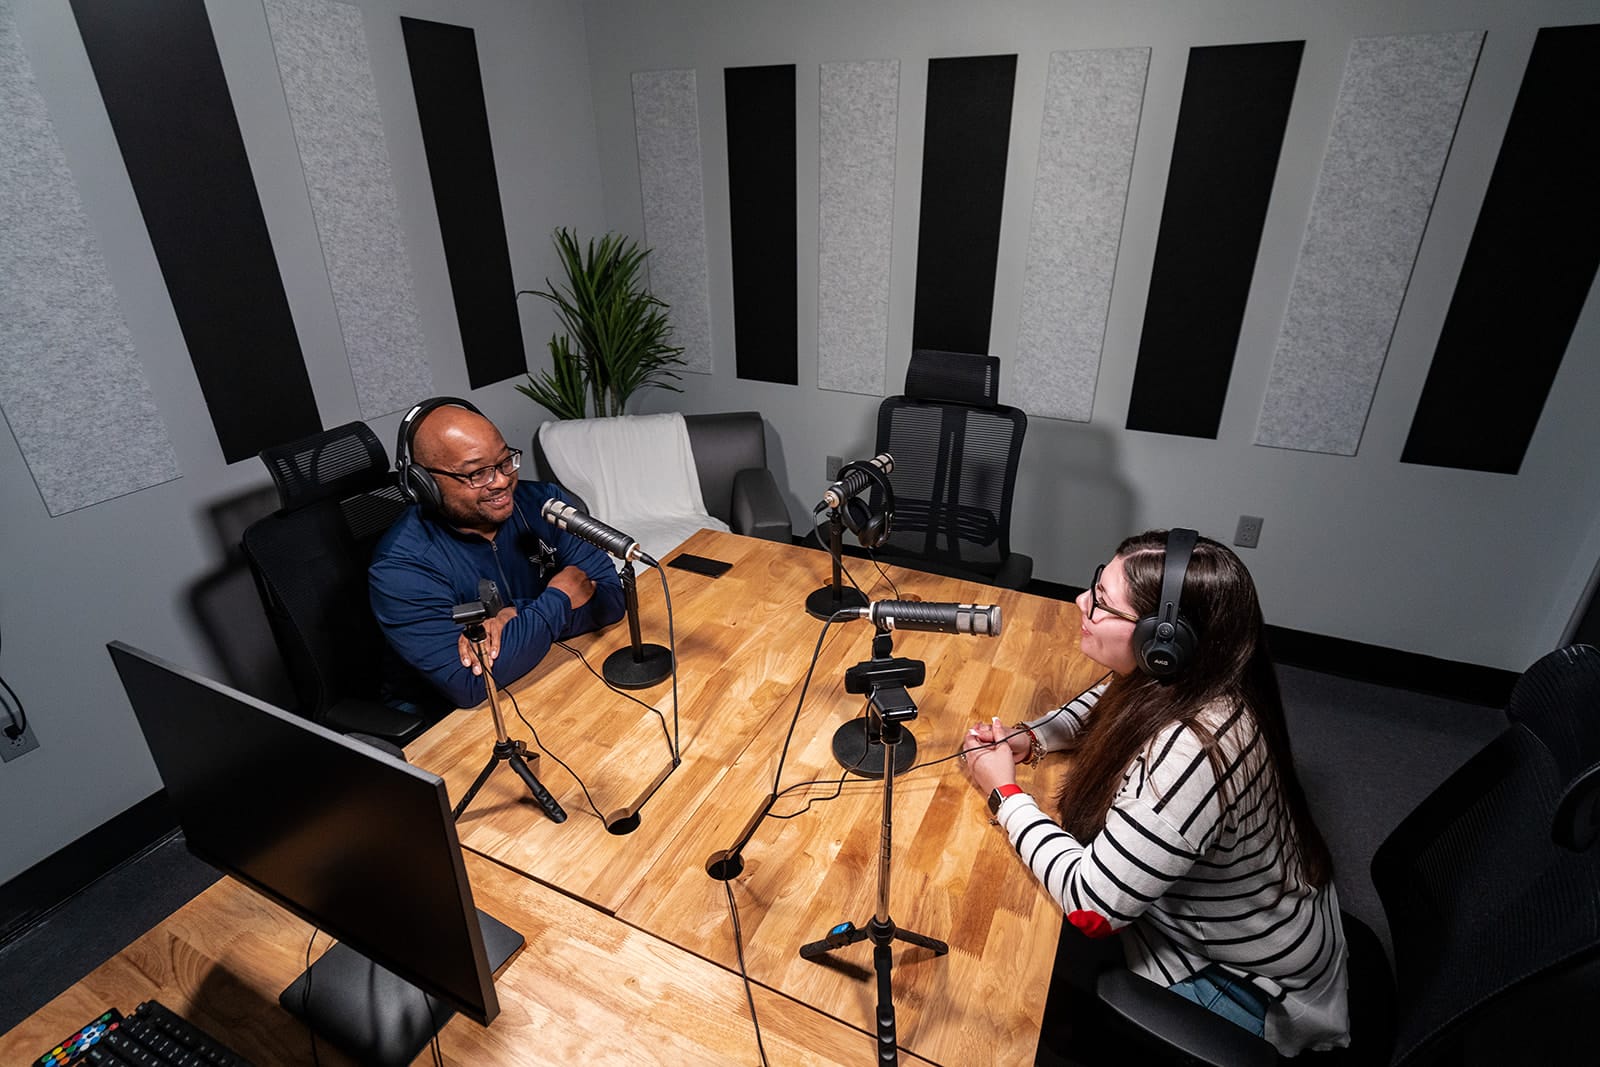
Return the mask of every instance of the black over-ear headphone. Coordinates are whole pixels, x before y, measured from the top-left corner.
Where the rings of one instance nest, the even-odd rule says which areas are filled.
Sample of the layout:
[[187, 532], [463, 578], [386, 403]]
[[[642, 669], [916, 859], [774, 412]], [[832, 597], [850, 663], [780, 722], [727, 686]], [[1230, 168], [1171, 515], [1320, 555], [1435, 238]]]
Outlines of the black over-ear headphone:
[[874, 549], [886, 542], [891, 532], [895, 505], [894, 490], [888, 478], [878, 466], [866, 461], [854, 461], [841, 466], [836, 477], [840, 481], [850, 472], [855, 471], [865, 476], [882, 495], [882, 514], [874, 516], [869, 505], [857, 496], [845, 501], [839, 512], [844, 525], [854, 534], [863, 548]]
[[480, 410], [466, 400], [454, 397], [442, 396], [428, 399], [412, 407], [399, 423], [396, 448], [396, 467], [398, 484], [402, 494], [406, 499], [418, 505], [425, 514], [436, 515], [442, 510], [443, 498], [435, 476], [425, 468], [415, 463], [413, 452], [413, 441], [417, 426], [431, 411], [444, 406], [456, 406], [480, 415]]
[[1196, 631], [1181, 613], [1180, 600], [1189, 561], [1199, 536], [1194, 529], [1175, 528], [1168, 531], [1160, 597], [1154, 613], [1143, 616], [1137, 621], [1133, 635], [1133, 645], [1138, 666], [1146, 673], [1155, 677], [1169, 677], [1182, 671], [1194, 656], [1198, 641]]

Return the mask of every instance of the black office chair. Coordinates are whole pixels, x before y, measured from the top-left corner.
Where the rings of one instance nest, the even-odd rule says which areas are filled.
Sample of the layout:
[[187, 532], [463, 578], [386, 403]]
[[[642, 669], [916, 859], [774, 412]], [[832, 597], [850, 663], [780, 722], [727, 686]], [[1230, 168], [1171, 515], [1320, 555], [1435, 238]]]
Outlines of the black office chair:
[[367, 569], [374, 543], [405, 507], [382, 444], [364, 423], [354, 422], [261, 452], [279, 492], [280, 510], [246, 528], [242, 543], [303, 715], [337, 730], [406, 744], [446, 709], [441, 700], [412, 715], [379, 700], [388, 650], [369, 603]]
[[[1594, 1062], [1590, 1015], [1600, 1000], [1600, 848], [1594, 847], [1600, 788], [1600, 652], [1585, 645], [1549, 653], [1520, 678], [1506, 710], [1510, 726], [1429, 795], [1385, 840], [1372, 860], [1372, 876], [1394, 939], [1393, 980], [1375, 936], [1351, 916], [1343, 916], [1350, 945], [1351, 1047], [1297, 1057], [1284, 1063], [1406, 1065]], [[1051, 992], [1053, 1012], [1097, 1015], [1084, 1044], [1097, 1050], [1118, 1041], [1123, 1055], [1148, 1063], [1267, 1065], [1278, 1059], [1268, 1043], [1127, 970], [1068, 927]], [[1073, 1056], [1082, 1033], [1076, 1031], [1055, 1045]]]
[[[1022, 588], [1032, 576], [1032, 557], [1012, 551], [1010, 541], [1012, 502], [1027, 420], [1022, 410], [998, 404], [998, 357], [917, 349], [912, 355], [903, 395], [886, 398], [879, 407], [876, 450], [892, 454], [895, 467], [889, 478], [896, 499], [891, 535], [878, 552], [883, 559], [935, 573], [1010, 588]], [[873, 507], [883, 505], [874, 489]]]

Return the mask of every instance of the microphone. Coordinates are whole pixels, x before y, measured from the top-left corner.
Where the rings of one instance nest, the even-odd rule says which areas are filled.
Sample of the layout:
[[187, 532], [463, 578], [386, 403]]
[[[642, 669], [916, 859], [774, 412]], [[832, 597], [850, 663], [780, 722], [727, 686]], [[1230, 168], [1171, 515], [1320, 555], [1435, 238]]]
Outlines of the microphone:
[[977, 635], [996, 637], [1001, 633], [1001, 606], [950, 603], [887, 600], [874, 602], [865, 607], [852, 609], [858, 617], [868, 619], [882, 630], [906, 630]]
[[628, 562], [637, 560], [651, 566], [658, 566], [657, 561], [645, 553], [637, 541], [556, 498], [550, 498], [541, 507], [541, 515], [544, 520], [600, 548], [609, 554]]
[[[870, 476], [860, 471], [852, 470], [826, 488], [823, 498], [823, 505], [836, 510], [847, 501], [873, 484]], [[879, 469], [886, 476], [893, 471], [894, 464], [892, 456], [888, 453], [882, 453], [869, 460], [863, 462]]]

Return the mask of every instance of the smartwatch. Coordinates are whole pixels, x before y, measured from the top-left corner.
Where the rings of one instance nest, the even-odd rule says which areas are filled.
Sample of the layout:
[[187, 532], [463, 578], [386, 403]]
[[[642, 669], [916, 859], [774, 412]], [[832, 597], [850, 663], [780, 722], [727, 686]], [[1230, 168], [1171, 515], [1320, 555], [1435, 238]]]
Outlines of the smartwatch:
[[1025, 791], [1017, 784], [1005, 784], [997, 787], [991, 791], [988, 800], [988, 806], [991, 814], [997, 816], [1000, 806], [1005, 799]]

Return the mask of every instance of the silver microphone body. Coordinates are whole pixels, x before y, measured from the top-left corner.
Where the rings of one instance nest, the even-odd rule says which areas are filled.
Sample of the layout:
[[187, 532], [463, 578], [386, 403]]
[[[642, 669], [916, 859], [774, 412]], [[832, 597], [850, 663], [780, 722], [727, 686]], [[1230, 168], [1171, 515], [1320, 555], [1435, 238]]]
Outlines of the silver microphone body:
[[[823, 503], [826, 507], [837, 510], [847, 501], [872, 485], [870, 476], [859, 471], [850, 471], [826, 489], [823, 498]], [[894, 465], [893, 457], [888, 453], [882, 453], [864, 462], [879, 469], [886, 476], [893, 471]]]
[[541, 514], [545, 521], [586, 541], [620, 559], [631, 562], [637, 560], [651, 566], [657, 566], [656, 561], [644, 552], [636, 540], [557, 498], [550, 498], [542, 505]]
[[955, 603], [887, 600], [870, 603], [867, 607], [855, 609], [859, 616], [886, 630], [905, 630], [965, 634], [996, 637], [1000, 634], [1002, 625], [1000, 605], [979, 605]]

